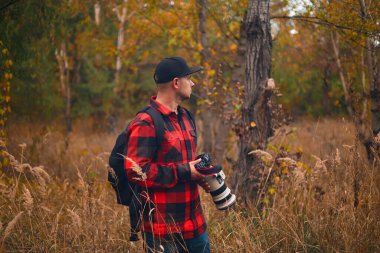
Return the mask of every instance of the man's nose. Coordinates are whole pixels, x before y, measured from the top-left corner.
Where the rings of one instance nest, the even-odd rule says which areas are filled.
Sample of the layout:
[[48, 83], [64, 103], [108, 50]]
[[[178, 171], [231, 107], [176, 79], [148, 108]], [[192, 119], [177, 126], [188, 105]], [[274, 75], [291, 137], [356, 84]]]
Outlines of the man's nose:
[[191, 85], [191, 87], [195, 85], [195, 83], [191, 80], [190, 79]]

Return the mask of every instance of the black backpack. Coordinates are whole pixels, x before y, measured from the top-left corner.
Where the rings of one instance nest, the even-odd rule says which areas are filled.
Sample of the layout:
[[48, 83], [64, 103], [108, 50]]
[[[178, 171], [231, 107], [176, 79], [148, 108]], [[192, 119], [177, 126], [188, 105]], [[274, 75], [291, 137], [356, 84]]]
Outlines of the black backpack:
[[[139, 186], [129, 181], [126, 174], [124, 166], [124, 156], [127, 151], [128, 138], [127, 133], [129, 125], [126, 128], [117, 138], [109, 159], [109, 165], [113, 170], [113, 174], [110, 170], [108, 173], [108, 179], [116, 193], [117, 203], [122, 205], [129, 206], [131, 229], [130, 241], [138, 241], [138, 232], [140, 229], [139, 219], [140, 215], [140, 207], [141, 209], [140, 201], [138, 197], [140, 190]], [[165, 123], [162, 114], [152, 107], [148, 106], [137, 113], [138, 114], [144, 112], [151, 116], [155, 129], [157, 144], [156, 149], [157, 151], [164, 138]], [[190, 120], [192, 127], [196, 132], [196, 126], [191, 113], [185, 109]], [[156, 161], [157, 152], [154, 152], [154, 156], [151, 160]]]
[[[108, 180], [111, 184], [116, 193], [117, 201], [118, 204], [129, 206], [131, 202], [134, 192], [136, 185], [129, 181], [126, 174], [124, 167], [124, 155], [126, 154], [128, 141], [127, 131], [129, 126], [129, 123], [125, 130], [117, 137], [116, 142], [109, 158], [109, 165], [113, 170], [114, 176], [112, 172], [108, 172]], [[155, 109], [149, 106], [148, 106], [137, 113], [145, 112], [150, 115], [153, 121], [155, 128], [156, 135], [158, 146], [159, 146], [163, 139], [164, 128], [165, 124], [161, 114]]]

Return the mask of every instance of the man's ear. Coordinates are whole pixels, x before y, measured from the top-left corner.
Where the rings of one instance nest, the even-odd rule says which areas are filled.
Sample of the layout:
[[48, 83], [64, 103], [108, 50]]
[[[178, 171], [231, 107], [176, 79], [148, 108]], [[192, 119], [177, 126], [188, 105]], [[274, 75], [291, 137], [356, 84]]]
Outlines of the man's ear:
[[179, 79], [180, 78], [175, 78], [172, 80], [172, 84], [173, 88], [178, 89], [179, 87], [178, 83]]

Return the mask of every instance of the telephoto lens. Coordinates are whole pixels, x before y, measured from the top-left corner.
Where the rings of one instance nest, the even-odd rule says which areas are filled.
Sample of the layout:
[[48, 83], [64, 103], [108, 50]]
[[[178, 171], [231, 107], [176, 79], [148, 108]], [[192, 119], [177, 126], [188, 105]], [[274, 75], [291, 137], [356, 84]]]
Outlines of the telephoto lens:
[[225, 183], [225, 175], [222, 170], [222, 167], [218, 165], [212, 165], [212, 160], [209, 154], [205, 153], [200, 155], [195, 158], [197, 159], [201, 158], [201, 162], [195, 165], [196, 170], [207, 177], [204, 177], [210, 186], [210, 193], [216, 206], [220, 210], [225, 210], [234, 205], [236, 201], [236, 197], [231, 191]]

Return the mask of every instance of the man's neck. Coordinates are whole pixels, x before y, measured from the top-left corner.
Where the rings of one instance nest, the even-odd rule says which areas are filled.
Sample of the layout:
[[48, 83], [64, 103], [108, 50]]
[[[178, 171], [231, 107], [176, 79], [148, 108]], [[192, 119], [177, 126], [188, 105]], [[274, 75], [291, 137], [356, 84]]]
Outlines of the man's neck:
[[158, 102], [169, 109], [169, 110], [174, 111], [177, 115], [178, 113], [178, 111], [177, 111], [179, 103], [174, 99], [159, 93], [158, 92], [156, 99], [157, 103]]

